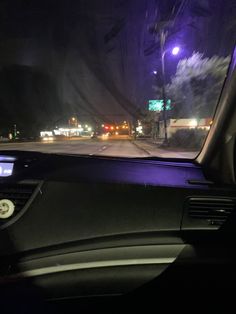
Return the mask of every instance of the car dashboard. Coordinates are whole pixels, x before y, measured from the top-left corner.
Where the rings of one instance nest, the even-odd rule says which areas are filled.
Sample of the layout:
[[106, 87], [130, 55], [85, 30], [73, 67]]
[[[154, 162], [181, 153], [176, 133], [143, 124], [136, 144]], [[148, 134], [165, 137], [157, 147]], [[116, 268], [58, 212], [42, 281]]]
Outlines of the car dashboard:
[[[163, 276], [168, 278], [167, 283], [172, 282], [172, 286], [191, 277], [191, 283], [198, 282], [198, 276], [206, 279], [206, 268], [208, 279], [205, 285], [212, 284], [212, 275], [207, 266], [223, 265], [224, 269], [232, 264], [233, 257], [232, 248], [234, 242], [235, 224], [235, 187], [219, 185], [208, 180], [202, 168], [190, 161], [167, 161], [147, 159], [133, 159], [47, 154], [11, 151], [1, 155], [2, 169], [8, 169], [0, 179], [0, 216], [6, 214], [1, 206], [1, 202], [11, 201], [14, 209], [9, 217], [0, 217], [0, 284], [10, 286], [27, 282], [40, 290], [47, 301], [62, 304], [63, 300], [85, 299], [132, 295], [149, 287], [149, 282], [157, 282], [157, 289], [165, 290], [166, 284]], [[197, 265], [204, 265], [204, 270], [200, 267], [198, 272], [187, 272]]]

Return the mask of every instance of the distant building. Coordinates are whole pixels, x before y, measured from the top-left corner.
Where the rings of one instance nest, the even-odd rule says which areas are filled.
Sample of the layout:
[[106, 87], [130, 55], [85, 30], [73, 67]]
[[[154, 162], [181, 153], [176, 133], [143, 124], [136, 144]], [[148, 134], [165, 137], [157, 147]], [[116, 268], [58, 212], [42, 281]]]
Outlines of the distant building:
[[[196, 119], [169, 119], [167, 122], [167, 134], [168, 138], [172, 136], [177, 130], [184, 129], [202, 129], [209, 130], [212, 122], [212, 119], [210, 118], [203, 118], [198, 120]], [[160, 138], [164, 138], [164, 121], [160, 121], [159, 124], [159, 136]]]
[[60, 136], [69, 137], [89, 136], [91, 136], [92, 131], [92, 127], [86, 124], [87, 125], [79, 125], [76, 127], [60, 127], [52, 130], [42, 131], [40, 133], [40, 137], [43, 138]]

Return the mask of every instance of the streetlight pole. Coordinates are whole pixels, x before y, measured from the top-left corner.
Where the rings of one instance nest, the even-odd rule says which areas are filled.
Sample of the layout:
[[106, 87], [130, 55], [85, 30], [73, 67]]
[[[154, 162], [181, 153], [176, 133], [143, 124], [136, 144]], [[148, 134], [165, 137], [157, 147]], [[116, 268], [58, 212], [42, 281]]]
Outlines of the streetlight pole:
[[162, 78], [162, 88], [163, 106], [163, 111], [164, 129], [164, 140], [163, 144], [166, 145], [168, 144], [167, 125], [166, 114], [166, 93], [165, 84], [166, 86], [165, 79], [165, 59], [164, 61], [166, 51], [164, 49], [166, 37], [166, 35], [165, 31], [161, 30], [160, 35], [160, 41], [161, 59]]
[[[168, 145], [167, 123], [166, 114], [167, 104], [166, 91], [166, 87], [165, 68], [165, 58], [166, 52], [170, 49], [165, 50], [165, 44], [166, 40], [167, 32], [162, 29], [159, 34], [160, 38], [160, 43], [161, 57], [161, 61], [162, 81], [162, 88], [163, 106], [163, 110], [164, 130], [164, 140], [163, 144], [166, 145]], [[179, 54], [180, 48], [177, 46], [172, 49], [172, 54], [175, 56]]]

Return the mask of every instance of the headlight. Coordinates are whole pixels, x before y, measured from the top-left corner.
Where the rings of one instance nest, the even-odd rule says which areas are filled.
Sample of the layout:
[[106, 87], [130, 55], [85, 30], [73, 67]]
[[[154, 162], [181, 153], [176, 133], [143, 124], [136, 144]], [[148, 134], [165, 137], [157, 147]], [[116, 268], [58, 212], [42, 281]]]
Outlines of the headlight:
[[55, 139], [52, 137], [43, 137], [42, 140], [45, 141], [53, 141]]

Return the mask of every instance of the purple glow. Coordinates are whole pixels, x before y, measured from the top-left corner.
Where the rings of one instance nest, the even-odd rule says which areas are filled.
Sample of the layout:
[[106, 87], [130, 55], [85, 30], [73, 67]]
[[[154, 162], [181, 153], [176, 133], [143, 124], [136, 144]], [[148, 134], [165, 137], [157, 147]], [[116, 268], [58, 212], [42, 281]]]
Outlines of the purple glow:
[[180, 49], [179, 47], [174, 47], [172, 50], [172, 54], [175, 55], [177, 55], [179, 53]]
[[15, 157], [7, 156], [0, 156], [0, 161], [14, 161], [17, 159]]
[[157, 73], [156, 69], [155, 71], [154, 69], [153, 74], [156, 75]]

